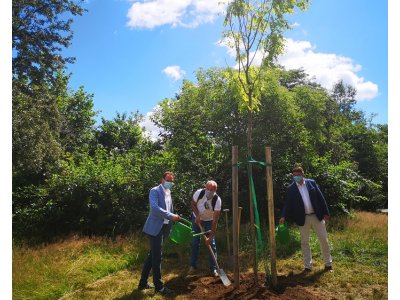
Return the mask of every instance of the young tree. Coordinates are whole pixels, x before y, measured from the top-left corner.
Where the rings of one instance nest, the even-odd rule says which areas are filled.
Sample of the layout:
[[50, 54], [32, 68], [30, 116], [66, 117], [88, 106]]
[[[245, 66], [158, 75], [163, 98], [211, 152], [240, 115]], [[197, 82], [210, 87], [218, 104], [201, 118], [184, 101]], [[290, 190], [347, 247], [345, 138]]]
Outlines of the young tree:
[[[233, 72], [233, 78], [238, 84], [242, 90], [243, 100], [246, 104], [248, 111], [247, 134], [247, 151], [249, 159], [252, 155], [253, 111], [257, 110], [260, 102], [259, 96], [260, 92], [257, 86], [259, 81], [261, 72], [267, 67], [272, 66], [277, 56], [283, 52], [284, 44], [283, 32], [290, 28], [290, 23], [285, 18], [285, 14], [293, 14], [296, 7], [304, 11], [308, 6], [308, 0], [234, 0], [228, 4], [224, 25], [228, 28], [223, 33], [223, 37], [228, 46], [234, 49], [238, 66], [238, 72], [236, 76]], [[248, 164], [250, 200], [251, 228], [254, 228], [254, 218], [252, 197], [250, 185], [250, 179], [252, 175], [252, 165]], [[257, 279], [257, 269], [255, 239], [255, 233], [252, 229], [253, 253], [253, 269]], [[256, 59], [260, 64], [259, 68], [254, 67]]]
[[[290, 28], [289, 22], [285, 19], [285, 14], [290, 14], [294, 13], [295, 6], [305, 11], [308, 5], [308, 0], [233, 0], [228, 6], [224, 24], [228, 28], [223, 33], [223, 37], [229, 47], [235, 49], [238, 72], [236, 78], [243, 92], [243, 101], [247, 104], [248, 112], [247, 144], [248, 150], [248, 154], [251, 155], [252, 141], [252, 112], [257, 109], [260, 102], [256, 94], [260, 75], [264, 68], [272, 66], [277, 56], [283, 52], [284, 44], [283, 32]], [[256, 61], [260, 62], [260, 68], [254, 68]]]

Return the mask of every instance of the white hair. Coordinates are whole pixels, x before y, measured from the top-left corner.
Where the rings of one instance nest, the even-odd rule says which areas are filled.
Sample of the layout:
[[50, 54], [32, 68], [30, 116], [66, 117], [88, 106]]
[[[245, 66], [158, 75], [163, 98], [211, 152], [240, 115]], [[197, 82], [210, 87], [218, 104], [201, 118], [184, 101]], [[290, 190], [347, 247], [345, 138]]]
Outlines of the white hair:
[[217, 188], [217, 183], [213, 180], [209, 180], [208, 182], [207, 180], [206, 186], [210, 184], [213, 186]]

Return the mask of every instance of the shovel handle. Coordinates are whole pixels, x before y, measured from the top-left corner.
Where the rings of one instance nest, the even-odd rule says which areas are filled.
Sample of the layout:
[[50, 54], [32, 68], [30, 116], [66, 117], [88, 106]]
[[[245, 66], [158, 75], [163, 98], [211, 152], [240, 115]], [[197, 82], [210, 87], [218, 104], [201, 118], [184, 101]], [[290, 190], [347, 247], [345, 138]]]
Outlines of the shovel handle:
[[[220, 270], [219, 266], [217, 262], [217, 260], [213, 251], [210, 244], [209, 246], [208, 244], [208, 248], [210, 252], [210, 253], [212, 256], [216, 265], [217, 269], [219, 272], [220, 274], [220, 271], [218, 270]], [[202, 223], [198, 224], [201, 230], [201, 233], [205, 233], [204, 230], [203, 226], [200, 224]], [[204, 240], [206, 240], [206, 236], [204, 235], [203, 234]]]
[[211, 232], [211, 230], [209, 230], [209, 231], [197, 233], [192, 235], [194, 236], [192, 237], [200, 236], [198, 235], [203, 235], [207, 234]]
[[[208, 244], [208, 248], [212, 257], [213, 257], [217, 270], [219, 276], [221, 280], [225, 287], [226, 286], [230, 286], [231, 284], [230, 280], [229, 279], [226, 275], [224, 271], [219, 267], [217, 260], [213, 251], [210, 244], [209, 246]], [[199, 226], [201, 230], [202, 233], [204, 233], [204, 230], [202, 225], [200, 223]], [[206, 239], [205, 235], [204, 238], [205, 239]]]

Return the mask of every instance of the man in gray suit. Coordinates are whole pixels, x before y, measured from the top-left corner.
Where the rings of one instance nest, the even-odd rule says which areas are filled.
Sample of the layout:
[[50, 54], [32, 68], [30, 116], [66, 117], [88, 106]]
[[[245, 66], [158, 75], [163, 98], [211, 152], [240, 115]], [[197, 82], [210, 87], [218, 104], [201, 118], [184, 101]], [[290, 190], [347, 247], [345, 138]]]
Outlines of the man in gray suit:
[[[180, 220], [180, 216], [173, 213], [173, 206], [170, 189], [172, 188], [174, 180], [174, 174], [168, 171], [163, 174], [161, 181], [161, 184], [151, 189], [149, 194], [150, 212], [143, 228], [143, 232], [148, 235], [150, 245], [150, 249], [142, 270], [141, 277], [138, 288], [140, 290], [152, 288], [154, 287], [157, 292], [164, 295], [169, 295], [174, 293], [173, 291], [165, 286], [161, 280], [161, 270], [162, 248], [164, 240], [168, 237], [171, 229], [172, 221], [176, 221]], [[151, 270], [153, 270], [153, 280], [154, 286], [151, 286], [148, 282], [148, 278]]]

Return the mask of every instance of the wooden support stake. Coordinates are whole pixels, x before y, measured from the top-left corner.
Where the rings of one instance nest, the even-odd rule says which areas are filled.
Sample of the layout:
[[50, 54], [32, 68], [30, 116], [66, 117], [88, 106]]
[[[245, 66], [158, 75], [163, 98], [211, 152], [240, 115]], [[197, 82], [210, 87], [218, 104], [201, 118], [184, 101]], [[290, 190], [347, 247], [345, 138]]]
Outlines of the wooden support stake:
[[231, 258], [231, 251], [230, 242], [229, 231], [229, 227], [228, 214], [230, 210], [228, 209], [224, 209], [225, 216], [226, 230], [227, 244], [228, 260]]
[[233, 236], [232, 243], [233, 241], [234, 268], [234, 287], [238, 289], [240, 284], [239, 281], [239, 246], [238, 223], [238, 165], [237, 167], [238, 159], [238, 146], [232, 146], [232, 204], [233, 228], [232, 232]]
[[241, 221], [241, 217], [242, 207], [238, 207], [238, 235], [240, 238], [240, 231]]
[[269, 230], [269, 235], [271, 255], [271, 267], [272, 283], [273, 287], [277, 287], [277, 279], [276, 256], [276, 252], [275, 229], [274, 205], [273, 196], [273, 191], [272, 170], [272, 166], [270, 165], [272, 161], [271, 154], [271, 148], [266, 146], [265, 151], [265, 155], [267, 164], [266, 168], [267, 182], [267, 186], [268, 208]]

